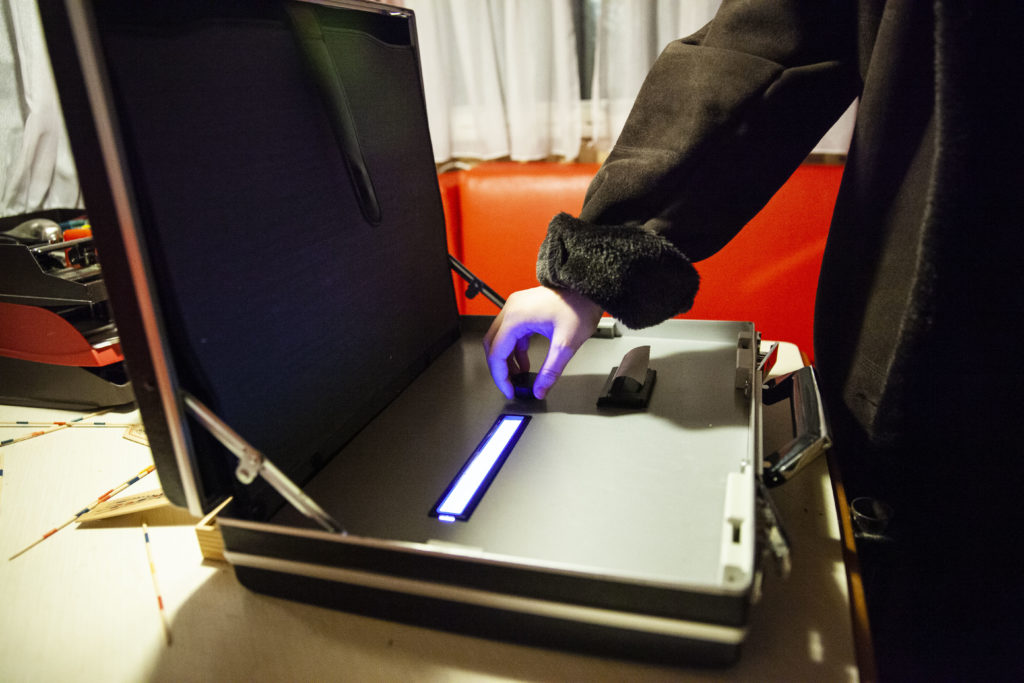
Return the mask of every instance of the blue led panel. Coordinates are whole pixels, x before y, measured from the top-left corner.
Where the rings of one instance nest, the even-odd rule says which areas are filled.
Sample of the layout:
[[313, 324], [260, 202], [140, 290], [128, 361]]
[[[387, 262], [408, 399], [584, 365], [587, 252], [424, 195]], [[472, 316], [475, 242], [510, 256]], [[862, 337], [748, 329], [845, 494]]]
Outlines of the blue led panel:
[[499, 417], [436, 504], [430, 514], [445, 522], [464, 521], [468, 519], [518, 440], [530, 419], [529, 416], [504, 414]]

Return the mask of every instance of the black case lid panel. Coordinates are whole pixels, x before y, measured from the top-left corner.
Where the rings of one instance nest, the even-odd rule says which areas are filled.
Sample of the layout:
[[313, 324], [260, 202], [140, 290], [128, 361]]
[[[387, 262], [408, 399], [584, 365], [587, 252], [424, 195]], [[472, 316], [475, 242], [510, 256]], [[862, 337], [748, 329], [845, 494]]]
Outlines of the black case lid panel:
[[[96, 25], [137, 211], [178, 382], [300, 484], [312, 474], [458, 336], [458, 319], [447, 263], [444, 226], [410, 15], [293, 3], [126, 2], [96, 2]], [[222, 453], [206, 454], [213, 442], [192, 428], [200, 472], [216, 461], [220, 477], [233, 460]], [[161, 477], [177, 476], [173, 455], [154, 449]]]

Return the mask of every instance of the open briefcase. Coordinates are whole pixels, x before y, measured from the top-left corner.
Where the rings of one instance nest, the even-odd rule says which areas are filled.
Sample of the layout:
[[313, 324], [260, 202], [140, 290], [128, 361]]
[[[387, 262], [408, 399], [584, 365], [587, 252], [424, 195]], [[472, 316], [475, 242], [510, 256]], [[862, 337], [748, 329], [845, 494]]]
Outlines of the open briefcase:
[[136, 396], [165, 493], [199, 517], [232, 495], [220, 519], [226, 554], [242, 584], [262, 592], [360, 613], [486, 636], [670, 661], [731, 662], [739, 653], [765, 550], [785, 552], [761, 483], [783, 479], [796, 468], [795, 450], [827, 444], [812, 375], [790, 381], [798, 420], [811, 426], [783, 451], [766, 457], [760, 442], [762, 383], [757, 334], [749, 322], [672, 321], [643, 332], [608, 333], [585, 344], [546, 401], [507, 401], [492, 385], [479, 343], [489, 320], [457, 316], [421, 83], [413, 14], [399, 7], [357, 2], [42, 0], [40, 6], [75, 157]]

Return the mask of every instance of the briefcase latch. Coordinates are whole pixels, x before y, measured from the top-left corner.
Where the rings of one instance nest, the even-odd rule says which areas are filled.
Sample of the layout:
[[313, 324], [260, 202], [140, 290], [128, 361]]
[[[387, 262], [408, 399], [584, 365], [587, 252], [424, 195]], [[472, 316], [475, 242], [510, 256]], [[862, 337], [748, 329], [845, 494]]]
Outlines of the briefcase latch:
[[743, 390], [745, 396], [749, 398], [754, 387], [754, 372], [757, 365], [757, 349], [760, 341], [759, 336], [752, 331], [741, 332], [738, 336], [737, 342], [735, 376], [734, 384], [735, 388]]
[[787, 579], [791, 570], [791, 558], [789, 538], [782, 524], [781, 517], [763, 481], [758, 477], [757, 482], [757, 502], [760, 519], [759, 530], [763, 547], [766, 555], [770, 555], [774, 562], [778, 576]]

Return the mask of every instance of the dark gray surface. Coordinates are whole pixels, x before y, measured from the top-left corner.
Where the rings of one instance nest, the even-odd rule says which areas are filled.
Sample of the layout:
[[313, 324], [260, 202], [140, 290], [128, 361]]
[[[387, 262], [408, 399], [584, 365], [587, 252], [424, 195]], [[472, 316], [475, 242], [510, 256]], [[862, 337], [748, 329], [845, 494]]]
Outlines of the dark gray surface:
[[[754, 458], [751, 428], [752, 403], [733, 387], [737, 335], [749, 324], [671, 321], [641, 334], [587, 341], [544, 402], [508, 403], [492, 384], [480, 345], [481, 331], [471, 329], [365, 429], [307, 486], [307, 491], [354, 535], [412, 542], [454, 543], [522, 561], [674, 583], [719, 586], [726, 478]], [[508, 412], [532, 414], [533, 420], [468, 522], [446, 523], [429, 516], [429, 511], [499, 414]], [[656, 386], [647, 412], [598, 409], [595, 403], [609, 371], [630, 348], [651, 344], [651, 366], [659, 372]], [[306, 526], [298, 514], [286, 508], [274, 521]], [[533, 356], [534, 370], [541, 365], [543, 347]]]

